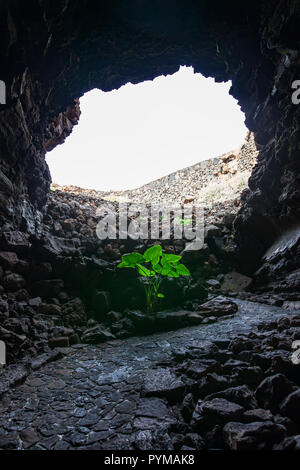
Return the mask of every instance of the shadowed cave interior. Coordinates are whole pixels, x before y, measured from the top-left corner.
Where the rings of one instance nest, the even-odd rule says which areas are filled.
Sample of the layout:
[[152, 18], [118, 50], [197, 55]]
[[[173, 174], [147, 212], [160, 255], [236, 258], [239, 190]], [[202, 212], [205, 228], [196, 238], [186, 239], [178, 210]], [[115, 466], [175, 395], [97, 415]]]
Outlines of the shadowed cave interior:
[[[236, 1], [127, 1], [97, 2], [85, 0], [26, 1], [17, 0], [0, 2], [1, 78], [6, 88], [6, 99], [0, 106], [0, 340], [6, 344], [6, 365], [0, 370], [0, 449], [61, 450], [75, 449], [106, 450], [178, 450], [195, 451], [207, 449], [253, 450], [291, 450], [300, 448], [299, 340], [300, 272], [299, 107], [293, 99], [293, 83], [299, 79], [299, 34], [300, 6], [296, 0], [253, 1], [249, 6]], [[198, 250], [185, 250], [185, 240], [98, 240], [95, 211], [108, 195], [61, 188], [50, 191], [51, 177], [44, 155], [65, 141], [80, 118], [79, 97], [95, 87], [107, 92], [128, 83], [138, 83], [176, 72], [183, 64], [218, 82], [232, 80], [231, 93], [243, 110], [250, 133], [237, 155], [226, 155], [220, 163], [220, 172], [228, 173], [232, 160], [244, 168], [250, 146], [256, 157], [248, 183], [235, 205], [222, 204], [206, 207], [205, 244]], [[134, 271], [116, 269], [122, 255], [132, 252], [142, 253], [155, 242], [161, 243], [166, 254], [180, 254], [192, 276], [164, 279], [161, 287], [166, 295], [155, 312], [146, 314], [143, 287]], [[130, 196], [141, 198], [140, 192]]]

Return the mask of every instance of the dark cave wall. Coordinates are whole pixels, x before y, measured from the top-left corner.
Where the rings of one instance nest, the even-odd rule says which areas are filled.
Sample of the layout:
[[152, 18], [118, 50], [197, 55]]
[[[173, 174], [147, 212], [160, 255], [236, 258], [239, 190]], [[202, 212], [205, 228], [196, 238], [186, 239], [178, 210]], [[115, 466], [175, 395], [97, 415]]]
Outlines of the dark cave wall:
[[45, 159], [46, 150], [62, 143], [78, 121], [80, 112], [76, 98], [95, 87], [108, 91], [129, 82], [136, 83], [154, 78], [159, 75], [173, 73], [182, 65], [192, 65], [196, 72], [215, 77], [217, 81], [232, 80], [233, 84], [231, 92], [245, 113], [247, 127], [255, 132], [257, 142], [261, 150], [258, 163], [250, 180], [250, 190], [244, 197], [244, 205], [235, 223], [242, 261], [246, 272], [258, 266], [260, 256], [281, 230], [299, 218], [299, 108], [291, 103], [291, 81], [300, 78], [298, 28], [300, 12], [298, 2], [277, 0], [253, 2], [245, 8], [244, 3], [235, 1], [221, 2], [203, 0], [173, 1], [116, 0], [108, 2], [81, 0], [35, 0], [25, 1], [12, 0], [0, 3], [1, 78], [7, 84], [7, 104], [0, 107], [0, 219], [3, 225], [7, 221], [24, 231], [37, 231], [50, 182], [50, 175]]

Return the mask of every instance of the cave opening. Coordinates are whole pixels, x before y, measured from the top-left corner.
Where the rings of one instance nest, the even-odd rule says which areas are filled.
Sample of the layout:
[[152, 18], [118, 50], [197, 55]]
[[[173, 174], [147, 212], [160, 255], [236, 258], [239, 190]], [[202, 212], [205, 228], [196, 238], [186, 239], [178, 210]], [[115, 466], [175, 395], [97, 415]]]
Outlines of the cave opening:
[[[63, 144], [49, 149], [46, 157], [54, 183], [63, 186], [71, 185], [106, 193], [134, 190], [142, 186], [149, 187], [153, 181], [162, 179], [161, 187], [168, 181], [181, 180], [181, 193], [187, 197], [197, 189], [188, 188], [191, 182], [195, 186], [197, 167], [201, 167], [202, 181], [198, 178], [197, 193], [209, 184], [204, 198], [209, 200], [209, 195], [225, 189], [217, 177], [219, 169], [217, 161], [220, 157], [240, 149], [245, 142], [247, 129], [244, 123], [245, 118], [236, 101], [229, 93], [232, 82], [217, 83], [211, 78], [206, 78], [189, 67], [182, 67], [173, 75], [163, 76], [136, 85], [128, 84], [110, 92], [105, 92], [95, 89], [85, 94], [79, 101], [81, 115], [77, 125]], [[248, 166], [248, 172], [240, 175], [235, 161], [231, 163], [231, 172], [228, 166], [227, 176], [236, 174], [240, 191], [246, 187], [247, 179], [250, 175], [251, 164], [244, 153], [244, 169]], [[179, 192], [179, 188], [172, 187], [175, 191]], [[159, 196], [152, 193], [154, 199]], [[191, 181], [189, 173], [193, 173]]]

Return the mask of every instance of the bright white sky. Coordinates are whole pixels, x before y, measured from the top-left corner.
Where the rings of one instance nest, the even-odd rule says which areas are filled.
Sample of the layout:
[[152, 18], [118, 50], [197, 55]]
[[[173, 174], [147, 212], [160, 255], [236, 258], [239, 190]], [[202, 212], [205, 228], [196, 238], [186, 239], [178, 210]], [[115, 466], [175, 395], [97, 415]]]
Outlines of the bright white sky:
[[95, 89], [85, 94], [79, 101], [82, 112], [79, 123], [63, 145], [59, 145], [46, 156], [54, 182], [63, 185], [71, 184], [86, 188], [101, 190], [133, 189], [160, 177], [203, 160], [217, 156], [241, 146], [247, 133], [244, 123], [244, 116], [234, 98], [229, 95], [230, 82], [224, 83], [215, 83], [213, 79], [194, 73], [191, 67], [181, 67], [179, 71], [173, 75], [159, 77], [152, 81], [147, 81], [136, 85], [128, 84], [111, 92], [105, 92]]

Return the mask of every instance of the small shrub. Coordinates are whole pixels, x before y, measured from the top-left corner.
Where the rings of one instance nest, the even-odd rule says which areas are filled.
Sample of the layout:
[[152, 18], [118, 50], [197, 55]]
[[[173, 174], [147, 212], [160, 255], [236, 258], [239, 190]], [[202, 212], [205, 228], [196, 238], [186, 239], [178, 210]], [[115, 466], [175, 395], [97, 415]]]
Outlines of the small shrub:
[[190, 276], [190, 273], [187, 267], [180, 263], [181, 255], [167, 254], [163, 253], [161, 245], [155, 245], [146, 250], [144, 254], [134, 252], [122, 256], [122, 262], [118, 264], [118, 268], [131, 268], [136, 270], [141, 277], [145, 291], [147, 310], [148, 313], [152, 312], [158, 299], [164, 298], [163, 294], [159, 292], [160, 285], [164, 277], [172, 278], [176, 278], [180, 276]]

